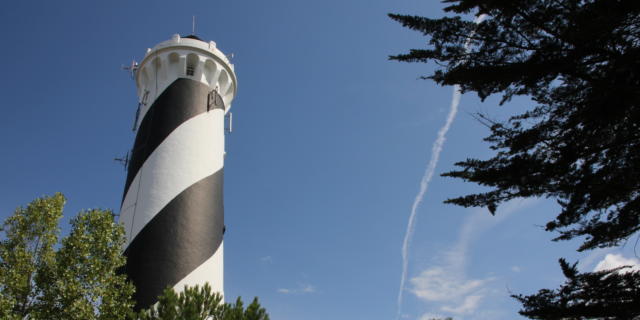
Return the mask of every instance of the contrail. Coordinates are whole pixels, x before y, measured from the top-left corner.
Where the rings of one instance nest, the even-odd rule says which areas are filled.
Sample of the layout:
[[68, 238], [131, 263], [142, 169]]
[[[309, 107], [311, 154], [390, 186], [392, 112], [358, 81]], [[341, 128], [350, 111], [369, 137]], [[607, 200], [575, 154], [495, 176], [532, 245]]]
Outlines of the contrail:
[[[420, 183], [420, 189], [416, 196], [412, 205], [407, 227], [402, 247], [402, 271], [398, 296], [397, 301], [397, 314], [396, 319], [400, 318], [403, 298], [403, 293], [405, 285], [409, 260], [408, 251], [414, 232], [414, 226], [417, 214], [417, 209], [422, 202], [434, 173], [446, 138], [446, 135], [457, 113], [461, 95], [460, 89], [459, 85], [454, 85], [450, 109], [445, 123], [438, 132], [437, 137], [433, 144], [431, 152], [431, 157]], [[484, 14], [477, 17], [474, 22], [477, 24], [483, 21], [487, 17]], [[470, 38], [465, 42], [465, 49], [468, 53], [470, 49]], [[470, 37], [475, 33], [471, 32]]]

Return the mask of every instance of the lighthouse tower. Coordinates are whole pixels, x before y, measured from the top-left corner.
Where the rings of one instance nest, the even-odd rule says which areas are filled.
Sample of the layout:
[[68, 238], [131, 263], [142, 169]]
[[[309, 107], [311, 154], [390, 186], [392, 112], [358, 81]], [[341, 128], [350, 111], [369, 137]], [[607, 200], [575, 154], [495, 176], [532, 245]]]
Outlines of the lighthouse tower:
[[236, 93], [236, 79], [234, 67], [213, 41], [205, 42], [195, 36], [181, 37], [175, 34], [171, 39], [163, 42], [148, 50], [135, 72], [137, 91], [140, 100], [134, 128], [137, 132], [128, 167], [119, 222], [124, 224], [127, 240], [124, 253], [127, 258], [126, 273], [136, 286], [136, 309], [152, 306], [166, 286], [181, 290], [186, 286], [209, 283], [214, 291], [223, 293], [223, 241], [224, 225], [223, 202], [223, 179], [225, 116]]

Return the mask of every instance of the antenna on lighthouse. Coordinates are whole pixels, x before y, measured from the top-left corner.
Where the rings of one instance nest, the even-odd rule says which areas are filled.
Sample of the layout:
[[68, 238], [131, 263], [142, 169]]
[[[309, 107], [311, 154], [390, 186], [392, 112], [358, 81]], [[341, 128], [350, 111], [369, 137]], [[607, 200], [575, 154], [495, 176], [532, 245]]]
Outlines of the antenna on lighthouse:
[[232, 133], [233, 131], [233, 117], [232, 112], [228, 112], [226, 116], [225, 117], [227, 121], [227, 125], [225, 129], [226, 132], [228, 133]]
[[195, 20], [196, 20], [195, 16], [196, 15], [192, 16], [192, 34], [195, 35]]
[[129, 152], [127, 152], [126, 155], [120, 158], [114, 158], [114, 161], [121, 163], [125, 169], [126, 171], [130, 159], [129, 158]]
[[128, 66], [123, 65], [120, 67], [124, 70], [128, 70], [130, 73], [132, 79], [134, 79], [135, 75], [136, 70], [137, 72], [138, 66], [138, 62], [136, 62], [133, 58], [132, 61], [130, 65]]

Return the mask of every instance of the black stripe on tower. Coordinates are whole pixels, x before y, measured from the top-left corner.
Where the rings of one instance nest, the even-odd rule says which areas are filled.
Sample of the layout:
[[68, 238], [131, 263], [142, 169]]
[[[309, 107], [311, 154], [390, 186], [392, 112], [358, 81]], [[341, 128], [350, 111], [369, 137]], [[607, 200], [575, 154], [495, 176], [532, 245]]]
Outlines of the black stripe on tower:
[[141, 122], [137, 133], [128, 167], [123, 197], [123, 202], [133, 180], [144, 163], [152, 153], [166, 138], [172, 132], [184, 122], [200, 114], [215, 108], [224, 108], [223, 100], [216, 91], [211, 91], [207, 85], [191, 79], [179, 78], [166, 88], [158, 98], [154, 101]]
[[136, 310], [147, 308], [155, 303], [158, 297], [166, 287], [172, 287], [207, 260], [214, 255], [222, 242], [224, 221], [223, 212], [223, 170], [207, 177], [192, 185], [173, 199], [142, 229], [124, 252], [127, 259], [125, 271], [136, 287], [134, 298], [136, 302]]

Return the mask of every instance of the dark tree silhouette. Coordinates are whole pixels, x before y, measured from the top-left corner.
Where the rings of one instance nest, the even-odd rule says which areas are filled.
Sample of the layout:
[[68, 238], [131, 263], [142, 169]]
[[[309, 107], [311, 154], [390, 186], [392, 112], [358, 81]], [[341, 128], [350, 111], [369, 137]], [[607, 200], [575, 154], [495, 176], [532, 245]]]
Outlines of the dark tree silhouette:
[[[489, 160], [469, 159], [456, 164], [460, 169], [443, 174], [490, 187], [489, 191], [450, 199], [445, 202], [466, 206], [486, 206], [493, 215], [500, 204], [514, 198], [547, 197], [556, 199], [562, 209], [554, 220], [547, 223], [546, 230], [559, 232], [558, 241], [586, 236], [580, 250], [617, 245], [640, 230], [640, 0], [446, 0], [450, 5], [444, 10], [458, 15], [437, 19], [391, 14], [391, 18], [429, 37], [429, 47], [390, 57], [394, 60], [410, 62], [436, 62], [442, 67], [426, 77], [442, 85], [458, 84], [463, 91], [474, 92], [483, 100], [493, 94], [501, 94], [503, 103], [518, 95], [529, 95], [537, 105], [523, 114], [515, 116], [504, 122], [493, 121], [484, 115], [478, 115], [491, 129], [491, 135], [485, 139], [497, 153]], [[487, 14], [487, 19], [477, 25], [463, 16], [470, 13]], [[471, 46], [468, 53], [464, 47], [467, 40]]]
[[[469, 159], [455, 164], [459, 169], [442, 174], [488, 187], [489, 191], [445, 200], [455, 205], [485, 207], [494, 215], [500, 203], [516, 198], [545, 197], [557, 200], [561, 210], [554, 219], [546, 224], [546, 230], [560, 233], [554, 240], [583, 239], [579, 251], [618, 245], [640, 230], [640, 0], [443, 0], [450, 5], [444, 9], [450, 16], [437, 19], [395, 14], [388, 15], [405, 26], [428, 36], [428, 47], [393, 56], [389, 59], [407, 62], [436, 62], [438, 66], [432, 74], [422, 77], [443, 85], [459, 85], [463, 92], [474, 92], [483, 100], [494, 94], [502, 95], [501, 105], [520, 95], [528, 96], [536, 103], [527, 112], [499, 122], [479, 113], [477, 118], [491, 129], [491, 134], [485, 139], [497, 153], [488, 160]], [[531, 296], [513, 295], [524, 305], [521, 314], [534, 319], [629, 319], [640, 316], [640, 272], [623, 273], [618, 269], [600, 272], [581, 273], [561, 259], [561, 266], [568, 281], [558, 290], [543, 289]], [[476, 25], [469, 14], [486, 15], [486, 19]]]
[[640, 271], [633, 272], [624, 267], [603, 271], [587, 273], [579, 273], [576, 268], [577, 264], [569, 265], [564, 259], [560, 259], [560, 264], [567, 281], [558, 290], [542, 289], [536, 294], [528, 296], [520, 295], [511, 296], [522, 303], [523, 308], [519, 313], [533, 319], [630, 319], [640, 314]]

